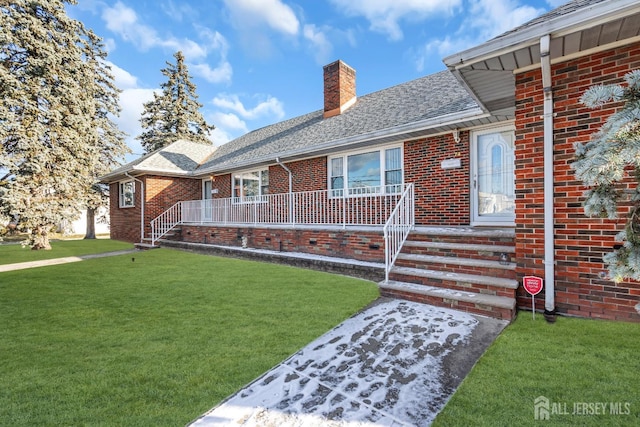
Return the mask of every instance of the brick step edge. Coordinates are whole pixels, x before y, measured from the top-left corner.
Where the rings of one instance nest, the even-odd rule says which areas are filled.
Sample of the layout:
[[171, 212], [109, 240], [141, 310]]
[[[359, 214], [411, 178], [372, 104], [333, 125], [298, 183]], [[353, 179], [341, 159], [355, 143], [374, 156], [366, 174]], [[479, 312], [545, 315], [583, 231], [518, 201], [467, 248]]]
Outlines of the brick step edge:
[[476, 267], [506, 270], [515, 270], [516, 264], [510, 262], [506, 264], [502, 264], [498, 261], [477, 259], [462, 257], [451, 257], [431, 255], [399, 253], [397, 259], [426, 263], [443, 264], [457, 265], [471, 267]]
[[[406, 276], [412, 276], [435, 279], [443, 281], [448, 281], [461, 282], [486, 285], [510, 289], [517, 289], [520, 283], [516, 280], [478, 275], [432, 270], [404, 267], [393, 267], [390, 272], [390, 274], [396, 274]], [[424, 285], [416, 285], [420, 286]]]
[[489, 252], [494, 253], [498, 252], [503, 253], [515, 253], [515, 246], [497, 245], [473, 244], [439, 242], [419, 241], [408, 240], [404, 243], [404, 247], [430, 248], [437, 249], [448, 249], [466, 251]]
[[444, 226], [440, 227], [436, 226], [427, 227], [416, 226], [411, 232], [412, 235], [419, 236], [467, 237], [505, 238], [510, 239], [515, 238], [515, 229], [509, 228], [498, 228], [494, 229], [490, 228], [480, 228], [460, 226]]
[[512, 298], [469, 292], [460, 291], [437, 287], [403, 282], [391, 281], [386, 282], [382, 281], [378, 285], [381, 291], [388, 290], [408, 293], [428, 296], [459, 301], [481, 305], [501, 308], [509, 310], [514, 310], [516, 306], [516, 299]]

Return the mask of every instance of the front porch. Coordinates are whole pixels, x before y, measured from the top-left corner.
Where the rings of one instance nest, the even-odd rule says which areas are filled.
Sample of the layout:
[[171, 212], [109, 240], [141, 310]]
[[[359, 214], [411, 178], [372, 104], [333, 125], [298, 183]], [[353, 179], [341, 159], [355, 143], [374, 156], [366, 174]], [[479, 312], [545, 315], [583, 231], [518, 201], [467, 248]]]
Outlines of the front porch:
[[[517, 283], [515, 269], [515, 234], [513, 228], [477, 228], [465, 226], [416, 226], [414, 222], [413, 186], [407, 185], [402, 193], [386, 192], [382, 189], [355, 197], [331, 197], [331, 191], [269, 195], [253, 200], [215, 199], [180, 202], [155, 220], [152, 225], [155, 235], [153, 242], [195, 251], [284, 263], [365, 278], [379, 282], [382, 294], [509, 320], [515, 315]], [[163, 232], [161, 237], [157, 231], [160, 226]]]

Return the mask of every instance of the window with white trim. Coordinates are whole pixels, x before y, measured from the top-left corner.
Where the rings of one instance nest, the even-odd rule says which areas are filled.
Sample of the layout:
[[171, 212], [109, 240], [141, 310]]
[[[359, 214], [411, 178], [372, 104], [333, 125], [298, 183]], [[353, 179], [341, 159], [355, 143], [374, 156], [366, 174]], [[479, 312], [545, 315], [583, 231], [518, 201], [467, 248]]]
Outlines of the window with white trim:
[[390, 193], [398, 193], [402, 191], [403, 178], [402, 159], [402, 150], [400, 146], [394, 146], [380, 149], [348, 153], [338, 156], [332, 156], [328, 159], [329, 163], [329, 186], [332, 197], [354, 196], [367, 194]]
[[119, 184], [119, 207], [122, 208], [135, 207], [135, 182], [132, 180], [129, 181], [121, 182]]
[[269, 173], [267, 168], [263, 170], [259, 170], [246, 172], [237, 172], [232, 175], [233, 193], [233, 201], [236, 203], [240, 203], [261, 201], [263, 196], [269, 194]]

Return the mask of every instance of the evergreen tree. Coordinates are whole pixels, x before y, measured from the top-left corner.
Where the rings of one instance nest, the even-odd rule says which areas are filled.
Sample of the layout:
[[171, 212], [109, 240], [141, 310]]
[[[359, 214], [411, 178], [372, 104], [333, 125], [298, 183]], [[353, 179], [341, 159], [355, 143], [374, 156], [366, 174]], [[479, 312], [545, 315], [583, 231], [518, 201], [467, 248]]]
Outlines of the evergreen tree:
[[[611, 277], [616, 283], [626, 278], [640, 281], [640, 188], [638, 184], [640, 180], [640, 70], [635, 70], [625, 76], [626, 85], [596, 85], [587, 90], [580, 99], [583, 104], [591, 108], [597, 108], [611, 102], [624, 102], [622, 108], [612, 114], [599, 131], [594, 134], [589, 142], [576, 145], [576, 160], [572, 165], [578, 179], [591, 188], [585, 192], [584, 211], [587, 216], [614, 219], [618, 217], [618, 207], [620, 203], [630, 204], [631, 208], [625, 227], [617, 236], [617, 240], [623, 243], [621, 247], [603, 256]], [[630, 178], [636, 181], [630, 190], [620, 182]]]
[[100, 169], [113, 163], [127, 150], [123, 136], [109, 117], [118, 113], [118, 93], [113, 84], [113, 78], [104, 60], [106, 56], [99, 38], [80, 23], [66, 16], [65, 5], [77, 4], [75, 0], [51, 0], [44, 2], [25, 0], [8, 0], [0, 5], [0, 97], [0, 139], [2, 146], [0, 153], [0, 173], [3, 177], [0, 189], [0, 212], [15, 221], [20, 230], [31, 232], [30, 243], [33, 249], [49, 249], [48, 232], [63, 221], [77, 218], [81, 205], [87, 202], [90, 190]]
[[208, 144], [212, 144], [208, 137], [215, 126], [207, 124], [199, 110], [203, 105], [197, 101], [196, 86], [192, 83], [182, 52], [178, 51], [174, 55], [176, 62], [175, 66], [167, 61], [167, 68], [161, 70], [168, 80], [161, 84], [162, 91], [161, 95], [154, 93], [154, 99], [144, 104], [144, 109], [142, 115], [141, 122], [144, 132], [136, 138], [141, 142], [146, 152], [151, 152], [164, 147], [179, 139], [184, 139]]

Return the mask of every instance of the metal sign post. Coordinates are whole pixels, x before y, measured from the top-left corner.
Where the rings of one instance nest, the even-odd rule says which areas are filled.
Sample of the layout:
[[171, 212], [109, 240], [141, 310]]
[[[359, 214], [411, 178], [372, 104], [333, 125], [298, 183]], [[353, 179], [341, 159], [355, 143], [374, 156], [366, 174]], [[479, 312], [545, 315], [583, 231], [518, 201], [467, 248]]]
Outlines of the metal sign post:
[[531, 295], [532, 299], [532, 312], [533, 318], [535, 321], [535, 296], [542, 290], [543, 286], [543, 280], [541, 277], [533, 276], [524, 276], [523, 281], [523, 286], [526, 291]]

